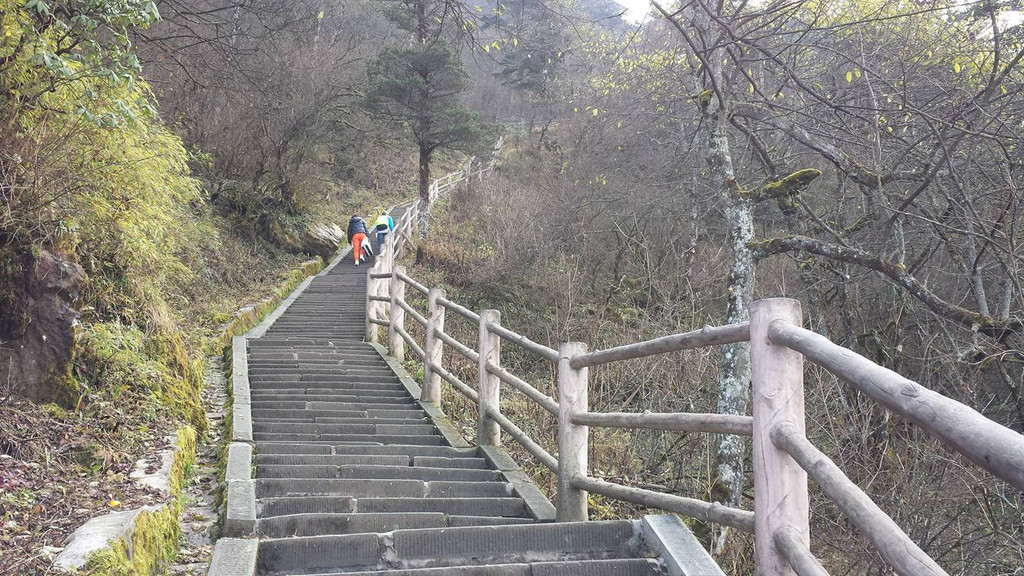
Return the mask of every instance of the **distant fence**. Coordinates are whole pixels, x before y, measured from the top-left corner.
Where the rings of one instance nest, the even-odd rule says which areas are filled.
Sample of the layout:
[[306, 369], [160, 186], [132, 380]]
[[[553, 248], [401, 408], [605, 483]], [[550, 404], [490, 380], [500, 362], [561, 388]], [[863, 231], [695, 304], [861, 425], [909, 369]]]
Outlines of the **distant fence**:
[[[593, 352], [582, 342], [563, 342], [556, 351], [501, 326], [498, 310], [472, 311], [448, 299], [441, 288], [428, 288], [407, 275], [404, 266], [395, 266], [393, 257], [380, 259], [367, 273], [366, 341], [378, 342], [380, 327], [386, 327], [389, 353], [403, 361], [407, 349], [424, 363], [421, 402], [439, 403], [443, 381], [478, 405], [477, 445], [500, 445], [500, 431], [504, 431], [558, 477], [557, 521], [587, 521], [587, 492], [724, 525], [755, 534], [756, 575], [828, 575], [810, 551], [808, 476], [870, 541], [886, 562], [901, 575], [942, 575], [947, 574], [826, 455], [814, 446], [805, 435], [803, 365], [805, 359], [833, 373], [849, 385], [938, 438], [982, 468], [1024, 491], [1024, 436], [989, 419], [969, 407], [919, 385], [803, 327], [799, 301], [784, 298], [764, 299], [752, 303], [750, 322], [702, 329]], [[644, 429], [751, 436], [753, 444], [754, 511], [744, 510], [695, 499], [612, 483], [588, 476], [588, 427]], [[749, 341], [752, 372], [752, 416], [697, 413], [593, 413], [588, 406], [588, 369], [593, 366], [677, 351]], [[500, 411], [501, 384], [517, 389], [558, 419], [557, 455], [550, 454]], [[501, 365], [502, 342], [514, 344], [557, 365], [557, 399], [548, 396]], [[476, 387], [462, 381], [443, 365], [443, 349], [447, 346], [479, 367]], [[453, 313], [479, 326], [478, 346], [472, 348], [445, 332], [445, 312]], [[482, 173], [468, 169], [435, 182], [435, 195], [463, 180]], [[405, 299], [407, 287], [427, 297], [427, 309], [420, 313]], [[423, 327], [426, 335], [421, 345], [405, 329], [406, 317]], [[411, 243], [410, 234], [395, 237]]]

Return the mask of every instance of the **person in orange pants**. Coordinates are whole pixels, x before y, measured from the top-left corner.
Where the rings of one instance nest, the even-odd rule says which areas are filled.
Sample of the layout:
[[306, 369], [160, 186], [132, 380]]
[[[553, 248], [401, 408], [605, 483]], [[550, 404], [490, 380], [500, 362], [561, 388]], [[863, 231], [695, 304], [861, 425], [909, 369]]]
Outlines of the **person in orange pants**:
[[361, 232], [354, 234], [352, 241], [352, 251], [355, 266], [359, 266], [363, 250], [363, 244], [367, 239], [367, 235]]
[[347, 233], [347, 238], [352, 248], [355, 266], [359, 265], [363, 250], [362, 246], [364, 241], [368, 236], [369, 230], [364, 219], [354, 213], [348, 224]]

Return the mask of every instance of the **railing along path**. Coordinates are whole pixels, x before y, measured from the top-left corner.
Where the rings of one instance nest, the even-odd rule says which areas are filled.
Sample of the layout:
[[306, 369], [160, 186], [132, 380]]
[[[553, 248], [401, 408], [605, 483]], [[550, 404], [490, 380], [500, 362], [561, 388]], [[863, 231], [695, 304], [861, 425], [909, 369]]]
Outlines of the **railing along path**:
[[[424, 365], [421, 401], [440, 404], [442, 380], [478, 405], [477, 444], [498, 446], [504, 430], [542, 464], [558, 475], [557, 521], [586, 521], [588, 492], [755, 533], [756, 575], [826, 576], [827, 572], [810, 551], [808, 476], [870, 542], [896, 573], [907, 575], [944, 575], [944, 571], [826, 455], [813, 445], [805, 434], [803, 365], [805, 359], [833, 373], [849, 385], [933, 435], [982, 468], [1024, 491], [1024, 436], [989, 419], [969, 407], [926, 388], [803, 327], [799, 301], [781, 298], [754, 301], [749, 322], [697, 330], [592, 352], [584, 342], [565, 342], [556, 350], [502, 327], [498, 310], [472, 311], [447, 299], [444, 289], [426, 287], [408, 276], [404, 267], [394, 265], [394, 253], [411, 243], [416, 208], [406, 210], [397, 226], [396, 249], [368, 271], [366, 340], [377, 342], [379, 325], [387, 328], [389, 353], [402, 361], [407, 347]], [[706, 501], [616, 484], [588, 476], [588, 427], [644, 429], [751, 436], [753, 445], [754, 511], [744, 510]], [[752, 372], [752, 416], [697, 413], [593, 413], [588, 406], [588, 368], [600, 365], [684, 350], [749, 341]], [[557, 455], [550, 454], [500, 411], [499, 402], [502, 382], [521, 392], [558, 419]], [[558, 398], [551, 398], [501, 365], [501, 342], [512, 343], [556, 365]], [[458, 378], [442, 364], [445, 345], [478, 366], [476, 388]], [[475, 350], [444, 331], [447, 310], [478, 326], [478, 344]], [[432, 185], [431, 203], [448, 188], [492, 169], [489, 165], [475, 172], [470, 168], [439, 180]], [[417, 312], [405, 299], [406, 286], [428, 297], [426, 313]], [[407, 316], [422, 326], [426, 335], [422, 346], [404, 329]]]

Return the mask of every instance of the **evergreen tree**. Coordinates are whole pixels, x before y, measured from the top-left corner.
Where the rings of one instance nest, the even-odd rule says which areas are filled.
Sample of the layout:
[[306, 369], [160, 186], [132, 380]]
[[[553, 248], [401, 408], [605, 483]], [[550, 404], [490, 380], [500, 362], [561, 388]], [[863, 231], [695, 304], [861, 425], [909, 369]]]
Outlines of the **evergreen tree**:
[[450, 42], [453, 33], [444, 24], [451, 21], [451, 8], [446, 1], [416, 0], [402, 0], [399, 6], [389, 14], [402, 28], [414, 33], [416, 42], [410, 46], [386, 48], [368, 67], [369, 84], [366, 99], [367, 107], [376, 115], [399, 122], [409, 131], [418, 148], [419, 160], [419, 236], [422, 243], [427, 234], [430, 175], [430, 162], [438, 149], [471, 150], [482, 141], [485, 131], [476, 113], [464, 109], [459, 97], [469, 88], [469, 80], [460, 58]]

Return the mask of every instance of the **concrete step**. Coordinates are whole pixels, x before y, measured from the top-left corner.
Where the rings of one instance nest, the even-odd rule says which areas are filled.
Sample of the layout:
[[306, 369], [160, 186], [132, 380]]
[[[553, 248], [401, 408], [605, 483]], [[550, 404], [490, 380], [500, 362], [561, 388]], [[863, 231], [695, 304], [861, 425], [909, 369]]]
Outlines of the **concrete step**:
[[610, 559], [602, 560], [501, 564], [431, 568], [415, 568], [404, 570], [365, 571], [338, 573], [320, 573], [316, 576], [378, 576], [568, 576], [664, 576], [666, 572], [661, 562], [655, 559]]
[[501, 482], [501, 473], [493, 470], [437, 468], [403, 465], [351, 464], [349, 465], [257, 465], [256, 478], [329, 479], [333, 478], [352, 479], [411, 479], [431, 481], [439, 480], [469, 482]]
[[357, 498], [419, 498], [423, 497], [442, 498], [502, 498], [514, 496], [510, 485], [499, 482], [427, 481], [408, 479], [304, 479], [256, 478], [255, 483], [256, 499], [289, 496], [324, 496], [333, 495]]
[[256, 533], [265, 538], [283, 538], [299, 536], [387, 532], [403, 529], [437, 528], [471, 526], [521, 524], [533, 523], [533, 519], [480, 516], [450, 516], [441, 512], [395, 512], [390, 513], [311, 513], [276, 516], [259, 519]]
[[407, 410], [422, 413], [421, 407], [417, 403], [399, 404], [387, 404], [383, 405], [375, 403], [357, 402], [332, 402], [325, 405], [320, 401], [316, 401], [321, 407], [309, 406], [313, 401], [299, 401], [293, 400], [280, 402], [264, 401], [252, 402], [251, 406], [253, 410], [270, 410], [278, 407], [281, 411], [290, 410], [307, 410], [321, 412], [336, 411], [340, 413], [358, 412], [375, 413], [379, 414], [385, 411], [403, 411]]
[[448, 527], [476, 526], [503, 525], [514, 524], [531, 524], [535, 522], [533, 518], [513, 517], [491, 516], [459, 515], [450, 515], [448, 518]]
[[255, 481], [255, 494], [257, 499], [291, 496], [331, 496], [359, 498], [373, 497], [378, 498], [400, 498], [423, 497], [426, 493], [426, 483], [418, 480], [375, 480], [353, 479], [281, 479], [259, 478]]
[[439, 528], [446, 527], [446, 518], [443, 513], [433, 512], [422, 512], [418, 513], [375, 513], [345, 514], [329, 513], [297, 514], [272, 517], [258, 520], [257, 533], [266, 538], [285, 538], [299, 536], [312, 536], [321, 535], [389, 532], [402, 529]]
[[386, 534], [358, 534], [261, 540], [259, 546], [258, 567], [261, 573], [311, 573], [335, 570], [354, 571], [359, 568], [376, 569], [385, 565], [392, 568], [448, 567], [472, 564], [478, 565], [628, 558], [636, 557], [640, 552], [641, 542], [636, 533], [638, 527], [631, 521], [594, 522], [458, 527], [441, 530], [431, 529], [399, 530]]
[[368, 422], [359, 424], [303, 423], [286, 423], [258, 421], [253, 423], [253, 432], [304, 434], [315, 434], [319, 435], [330, 434], [400, 435], [431, 435], [437, 431], [432, 424], [389, 424]]
[[338, 351], [333, 353], [319, 354], [313, 357], [295, 352], [254, 352], [248, 354], [248, 367], [285, 368], [301, 368], [324, 369], [348, 365], [354, 362], [368, 362], [382, 367], [387, 365], [374, 351], [368, 349], [357, 351]]
[[301, 372], [296, 371], [276, 373], [250, 373], [249, 378], [251, 383], [265, 384], [270, 383], [283, 383], [292, 382], [296, 383], [307, 382], [332, 383], [354, 383], [362, 381], [369, 382], [392, 383], [393, 374], [381, 372], [372, 374], [364, 370], [343, 370], [339, 369], [331, 372]]
[[[271, 408], [277, 403], [281, 408], [288, 409], [310, 408], [316, 410], [351, 410], [384, 409], [396, 409], [395, 407], [408, 406], [419, 410], [419, 407], [412, 398], [389, 398], [373, 397], [369, 399], [354, 395], [315, 395], [311, 394], [303, 395], [300, 401], [286, 394], [266, 394], [260, 396], [258, 400], [251, 400], [252, 408]], [[359, 409], [355, 406], [364, 406]]]
[[391, 410], [340, 410], [276, 409], [261, 408], [252, 410], [251, 414], [254, 419], [271, 418], [361, 418], [420, 419], [426, 417], [426, 413], [420, 410], [401, 409]]
[[478, 451], [474, 448], [458, 448], [447, 446], [432, 446], [390, 444], [392, 445], [372, 445], [362, 446], [340, 445], [335, 446], [334, 454], [384, 454], [388, 455], [399, 454], [414, 456], [436, 456], [453, 458], [476, 457]]
[[482, 458], [456, 458], [411, 456], [406, 454], [324, 454], [302, 455], [256, 454], [256, 464], [267, 465], [325, 465], [329, 466], [366, 464], [408, 466], [422, 466], [439, 468], [487, 469], [487, 461]]
[[381, 373], [388, 372], [388, 368], [385, 362], [375, 355], [374, 357], [344, 359], [332, 364], [309, 364], [298, 362], [262, 362], [249, 360], [247, 364], [250, 374], [268, 375], [281, 374], [290, 374], [299, 372], [305, 374], [330, 374], [349, 371], [363, 371], [369, 373]]
[[277, 348], [291, 348], [297, 351], [314, 351], [318, 352], [344, 350], [357, 350], [368, 351], [373, 349], [368, 344], [361, 342], [334, 342], [330, 340], [301, 336], [280, 337], [269, 335], [260, 338], [247, 340], [247, 350], [267, 350]]
[[302, 443], [318, 442], [327, 443], [392, 444], [438, 446], [443, 445], [443, 438], [438, 436], [382, 435], [358, 434], [315, 434], [268, 432], [257, 432], [253, 431], [253, 438], [257, 443], [267, 441], [278, 441]]
[[281, 497], [263, 498], [257, 502], [258, 517], [264, 518], [285, 515], [320, 513], [408, 513], [435, 512], [451, 516], [456, 515], [484, 517], [521, 517], [527, 513], [522, 500], [514, 497], [492, 498], [379, 498], [367, 497], [361, 498], [330, 496], [303, 496], [301, 497]]
[[412, 462], [412, 457], [405, 455], [292, 455], [258, 454], [255, 459], [257, 466], [280, 466], [284, 465], [323, 466], [362, 465], [377, 465], [410, 466]]
[[250, 382], [250, 391], [271, 394], [307, 393], [309, 391], [319, 390], [326, 394], [357, 394], [361, 391], [378, 391], [401, 392], [404, 396], [409, 397], [409, 393], [397, 378], [389, 381], [382, 378], [375, 378], [364, 380], [357, 377], [343, 379], [331, 380], [312, 380], [308, 379], [282, 380], [259, 380]]
[[301, 424], [312, 424], [316, 423], [329, 424], [372, 424], [409, 425], [424, 425], [433, 422], [428, 418], [373, 418], [364, 416], [362, 417], [336, 418], [330, 417], [318, 417], [300, 418], [296, 417], [282, 418], [260, 418], [259, 421], [265, 424], [284, 423]]
[[294, 396], [293, 401], [303, 399], [308, 396], [351, 396], [371, 398], [411, 398], [405, 388], [377, 387], [371, 384], [359, 384], [349, 385], [345, 388], [340, 389], [322, 384], [318, 384], [313, 387], [306, 386], [286, 388], [273, 388], [251, 387], [250, 394], [253, 399], [262, 396]]

